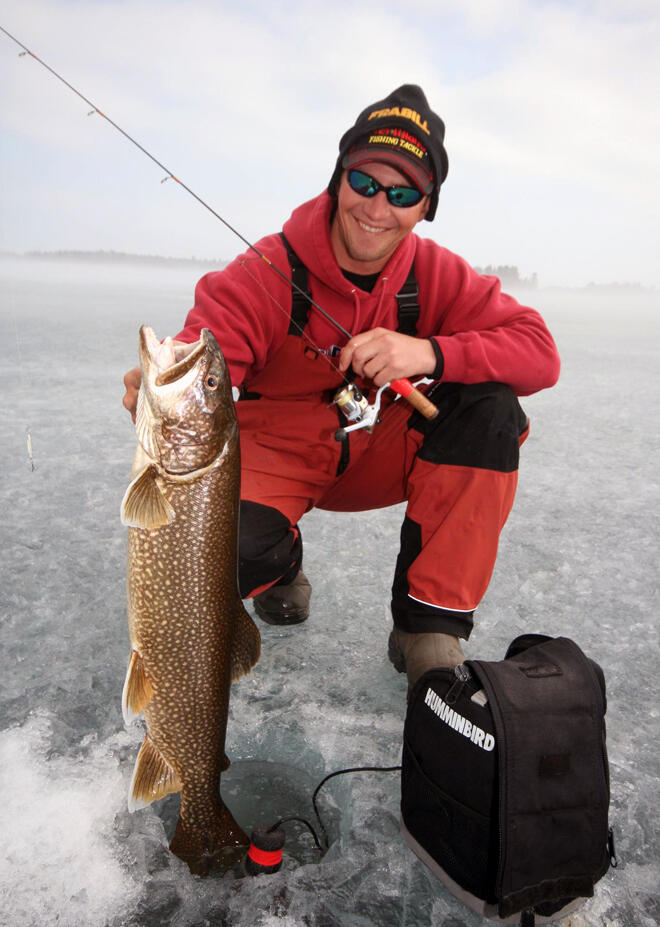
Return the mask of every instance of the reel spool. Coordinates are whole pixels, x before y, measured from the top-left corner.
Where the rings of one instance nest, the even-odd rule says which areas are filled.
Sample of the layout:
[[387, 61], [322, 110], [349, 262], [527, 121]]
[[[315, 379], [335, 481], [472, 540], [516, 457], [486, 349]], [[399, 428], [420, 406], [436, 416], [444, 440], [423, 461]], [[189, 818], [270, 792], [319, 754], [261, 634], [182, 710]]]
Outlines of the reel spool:
[[349, 422], [358, 421], [362, 418], [369, 407], [368, 400], [360, 391], [355, 384], [351, 383], [337, 392], [334, 397], [334, 402], [338, 405]]

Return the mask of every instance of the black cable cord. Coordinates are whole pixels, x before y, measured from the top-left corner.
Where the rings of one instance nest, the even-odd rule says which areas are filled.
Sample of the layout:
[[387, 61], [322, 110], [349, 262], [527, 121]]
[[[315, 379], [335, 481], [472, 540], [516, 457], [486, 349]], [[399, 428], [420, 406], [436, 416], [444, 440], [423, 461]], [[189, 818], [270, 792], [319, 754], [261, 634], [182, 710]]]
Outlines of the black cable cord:
[[329, 839], [321, 818], [316, 799], [320, 790], [327, 781], [339, 775], [357, 772], [389, 772], [400, 771], [402, 767], [400, 766], [383, 767], [371, 766], [355, 767], [339, 770], [329, 774], [323, 779], [317, 787], [313, 795], [312, 800], [313, 807], [322, 833], [326, 851], [329, 846]]
[[280, 828], [282, 824], [290, 822], [298, 822], [304, 824], [310, 832], [318, 849], [323, 853], [323, 847], [319, 840], [316, 832], [310, 823], [305, 818], [294, 816], [289, 816], [279, 820], [277, 823], [268, 828], [268, 832], [272, 832]]
[[317, 802], [317, 796], [323, 786], [331, 779], [340, 775], [359, 772], [394, 772], [399, 771], [403, 768], [398, 765], [389, 767], [367, 766], [346, 768], [332, 772], [323, 779], [316, 788], [312, 797], [313, 808], [318, 822], [323, 842], [321, 842], [314, 827], [304, 818], [293, 816], [282, 818], [275, 824], [268, 828], [269, 832], [275, 831], [283, 824], [289, 822], [298, 822], [304, 824], [313, 836], [317, 848], [322, 852], [326, 851], [329, 847], [329, 838], [321, 817]]

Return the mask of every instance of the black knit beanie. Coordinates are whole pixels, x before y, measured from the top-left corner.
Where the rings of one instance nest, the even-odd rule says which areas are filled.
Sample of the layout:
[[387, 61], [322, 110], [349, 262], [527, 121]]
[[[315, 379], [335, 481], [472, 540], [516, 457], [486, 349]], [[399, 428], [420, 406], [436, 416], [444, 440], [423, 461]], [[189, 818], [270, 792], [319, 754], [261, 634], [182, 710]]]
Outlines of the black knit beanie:
[[440, 187], [448, 173], [448, 159], [444, 144], [445, 127], [441, 118], [431, 110], [424, 93], [418, 85], [404, 84], [382, 100], [367, 107], [361, 112], [353, 126], [343, 134], [339, 144], [339, 156], [328, 187], [329, 194], [336, 197], [342, 172], [347, 167], [356, 166], [369, 160], [389, 163], [406, 173], [421, 191], [430, 195], [429, 208], [425, 217], [429, 222], [435, 217]]

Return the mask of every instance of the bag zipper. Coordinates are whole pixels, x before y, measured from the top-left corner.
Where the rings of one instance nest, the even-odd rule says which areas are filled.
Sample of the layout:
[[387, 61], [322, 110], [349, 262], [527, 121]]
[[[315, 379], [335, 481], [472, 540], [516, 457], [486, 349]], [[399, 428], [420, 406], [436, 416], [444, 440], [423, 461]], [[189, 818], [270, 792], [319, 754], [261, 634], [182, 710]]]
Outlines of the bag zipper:
[[465, 685], [469, 682], [472, 677], [467, 667], [463, 663], [454, 667], [454, 673], [456, 677], [449, 689], [444, 699], [445, 703], [451, 705], [455, 704], [461, 693]]

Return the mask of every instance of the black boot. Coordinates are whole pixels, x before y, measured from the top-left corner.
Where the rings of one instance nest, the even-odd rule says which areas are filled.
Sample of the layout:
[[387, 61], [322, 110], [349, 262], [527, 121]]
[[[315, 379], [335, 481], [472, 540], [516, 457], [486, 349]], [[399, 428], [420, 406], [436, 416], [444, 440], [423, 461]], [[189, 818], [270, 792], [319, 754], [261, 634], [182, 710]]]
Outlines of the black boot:
[[304, 573], [300, 569], [295, 578], [290, 584], [273, 586], [254, 597], [254, 608], [257, 615], [264, 621], [273, 625], [292, 625], [301, 623], [308, 618], [312, 588]]

